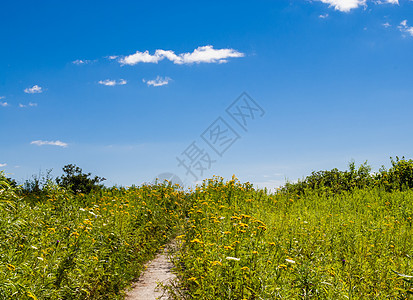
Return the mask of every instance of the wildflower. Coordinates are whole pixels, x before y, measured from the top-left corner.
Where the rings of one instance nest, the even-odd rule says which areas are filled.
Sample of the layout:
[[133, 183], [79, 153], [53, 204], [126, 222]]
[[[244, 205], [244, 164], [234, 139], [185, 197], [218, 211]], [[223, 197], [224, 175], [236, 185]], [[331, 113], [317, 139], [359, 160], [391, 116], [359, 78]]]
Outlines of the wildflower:
[[242, 269], [240, 270], [245, 271], [249, 270], [249, 268], [245, 266], [245, 267], [240, 268]]
[[212, 266], [218, 265], [222, 266], [222, 263], [219, 261], [213, 261], [211, 262]]
[[256, 251], [252, 251], [252, 254], [258, 254], [258, 252]]
[[190, 242], [193, 243], [197, 243], [202, 244], [204, 243], [200, 240], [196, 238], [197, 239], [194, 239]]
[[196, 277], [192, 277], [187, 280], [189, 281], [196, 281]]
[[8, 264], [7, 267], [10, 271], [14, 271], [16, 269], [14, 265], [10, 264]]
[[227, 260], [231, 260], [238, 261], [240, 260], [240, 258], [232, 257], [226, 257]]
[[227, 250], [235, 250], [230, 246], [224, 246], [224, 249]]

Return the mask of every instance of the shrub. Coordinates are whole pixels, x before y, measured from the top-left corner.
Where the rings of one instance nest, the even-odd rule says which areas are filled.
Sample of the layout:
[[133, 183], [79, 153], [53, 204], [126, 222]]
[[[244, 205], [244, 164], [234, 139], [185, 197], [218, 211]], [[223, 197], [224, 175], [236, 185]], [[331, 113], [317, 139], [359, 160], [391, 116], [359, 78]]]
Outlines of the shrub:
[[374, 184], [374, 180], [370, 173], [372, 168], [366, 162], [357, 169], [354, 162], [349, 162], [349, 170], [341, 171], [335, 168], [335, 169], [323, 171], [313, 172], [303, 180], [296, 183], [287, 183], [281, 190], [285, 192], [295, 194], [302, 194], [307, 190], [318, 190], [319, 192], [328, 191], [335, 193], [339, 193], [345, 191], [349, 191], [355, 188], [365, 188]]
[[93, 178], [89, 178], [91, 175], [91, 173], [83, 173], [82, 169], [75, 165], [70, 164], [63, 167], [63, 172], [66, 173], [59, 178], [56, 178], [56, 183], [60, 186], [72, 191], [72, 192], [76, 194], [81, 193], [87, 194], [94, 190], [101, 188], [104, 185], [98, 184], [107, 179], [100, 177], [96, 176]]

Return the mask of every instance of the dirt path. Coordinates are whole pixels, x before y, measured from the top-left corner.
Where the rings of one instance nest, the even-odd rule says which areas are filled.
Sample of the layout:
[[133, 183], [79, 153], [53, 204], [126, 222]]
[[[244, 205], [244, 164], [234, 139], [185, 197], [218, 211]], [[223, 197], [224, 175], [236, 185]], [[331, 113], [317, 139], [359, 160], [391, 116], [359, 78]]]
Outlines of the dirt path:
[[166, 247], [162, 252], [157, 255], [154, 259], [147, 264], [147, 268], [141, 276], [137, 282], [132, 285], [132, 289], [127, 293], [125, 300], [151, 300], [160, 299], [164, 300], [168, 299], [161, 288], [157, 288], [159, 282], [165, 284], [175, 278], [175, 275], [171, 272], [172, 264], [167, 257], [167, 252]]

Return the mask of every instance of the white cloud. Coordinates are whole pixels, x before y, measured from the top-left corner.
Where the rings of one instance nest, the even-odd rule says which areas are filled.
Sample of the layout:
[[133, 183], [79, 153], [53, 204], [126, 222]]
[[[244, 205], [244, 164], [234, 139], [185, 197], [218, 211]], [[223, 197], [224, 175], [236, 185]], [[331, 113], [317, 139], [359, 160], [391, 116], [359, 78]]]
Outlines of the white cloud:
[[29, 102], [30, 103], [26, 105], [19, 103], [19, 107], [21, 108], [30, 107], [35, 107], [39, 104], [35, 103]]
[[43, 92], [42, 87], [38, 86], [39, 85], [34, 85], [34, 86], [30, 88], [26, 88], [24, 91], [25, 93], [32, 94], [37, 93], [41, 93]]
[[407, 20], [403, 20], [398, 27], [401, 32], [411, 34], [409, 35], [413, 36], [413, 27], [409, 27], [407, 24]]
[[49, 145], [63, 147], [67, 147], [68, 145], [68, 144], [58, 140], [56, 141], [49, 141], [35, 140], [37, 141], [33, 141], [29, 144], [37, 145], [38, 146]]
[[373, 1], [377, 4], [390, 4], [399, 5], [399, 0], [375, 0], [377, 1]]
[[123, 79], [120, 79], [119, 81], [107, 79], [102, 81], [97, 82], [102, 85], [109, 86], [123, 85], [127, 84], [127, 81]]
[[116, 55], [111, 55], [113, 56], [108, 56], [106, 57], [110, 60], [114, 60], [118, 58], [118, 56]]
[[92, 62], [91, 60], [84, 60], [78, 59], [72, 62], [72, 63], [76, 65], [88, 64]]
[[5, 107], [6, 107], [10, 105], [6, 102], [0, 102], [0, 106]]
[[227, 63], [227, 58], [238, 57], [242, 57], [246, 55], [233, 49], [215, 49], [210, 45], [199, 47], [192, 52], [184, 53], [178, 55], [173, 52], [175, 51], [158, 49], [153, 55], [149, 54], [149, 51], [141, 52], [138, 51], [134, 54], [127, 56], [123, 57], [118, 60], [121, 65], [135, 65], [139, 63], [157, 63], [165, 58], [171, 61], [176, 64], [210, 63]]
[[338, 10], [344, 12], [348, 12], [352, 9], [355, 9], [359, 7], [360, 6], [365, 5], [366, 1], [367, 0], [317, 0], [319, 1], [323, 2], [321, 3], [329, 4], [330, 7], [334, 7], [335, 10]]
[[325, 19], [326, 18], [330, 15], [328, 13], [326, 14], [319, 15], [319, 18]]
[[144, 82], [149, 86], [153, 86], [155, 87], [167, 85], [172, 79], [168, 77], [163, 77], [165, 78], [158, 76], [155, 78], [157, 79], [151, 80], [146, 81], [144, 78], [143, 81]]
[[390, 23], [388, 22], [384, 23], [381, 25], [384, 26], [386, 28], [391, 27]]
[[7, 166], [7, 163], [0, 163], [0, 167], [3, 167]]
[[147, 63], [157, 63], [164, 58], [157, 53], [160, 50], [157, 50], [155, 54], [156, 55], [150, 55], [148, 51], [142, 52], [137, 51], [136, 53], [125, 57], [120, 59], [119, 62], [124, 65], [134, 65], [140, 62]]

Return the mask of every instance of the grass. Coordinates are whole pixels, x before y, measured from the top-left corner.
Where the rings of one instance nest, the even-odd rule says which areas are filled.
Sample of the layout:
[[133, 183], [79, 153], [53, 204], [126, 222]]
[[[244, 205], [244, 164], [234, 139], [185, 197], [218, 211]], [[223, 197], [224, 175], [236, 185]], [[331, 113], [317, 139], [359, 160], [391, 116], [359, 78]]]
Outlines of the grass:
[[413, 274], [413, 233], [412, 228], [413, 206], [413, 190], [388, 193], [379, 188], [356, 190], [337, 195], [310, 191], [301, 196], [278, 193], [271, 195], [252, 189], [249, 184], [242, 184], [234, 179], [228, 182], [216, 178], [205, 183], [193, 193], [193, 206], [182, 229], [183, 234], [178, 237], [180, 247], [175, 256], [175, 264], [180, 275], [179, 288], [174, 291], [177, 299], [201, 299], [407, 299], [413, 292], [412, 282], [399, 274]]
[[235, 177], [229, 182], [217, 177], [206, 181], [195, 189], [184, 192], [169, 184], [139, 187], [102, 189], [87, 195], [74, 195], [54, 185], [47, 186], [42, 197], [31, 195], [19, 196], [18, 190], [12, 188], [0, 177], [0, 299], [123, 299], [125, 287], [144, 270], [143, 264], [154, 256], [160, 247], [173, 238], [177, 240], [174, 256], [175, 271], [179, 277], [169, 289], [176, 299], [409, 299], [413, 292], [413, 229], [413, 189], [388, 189], [379, 185], [334, 192], [328, 189], [303, 188], [297, 194], [294, 189], [283, 189], [273, 194], [254, 189], [250, 183], [240, 183]]
[[172, 186], [159, 186], [153, 187], [145, 186], [140, 188], [120, 189], [115, 188], [94, 194], [74, 196], [56, 188], [49, 191], [46, 199], [27, 198], [23, 199], [9, 196], [0, 198], [0, 299], [122, 299], [124, 289], [143, 269], [143, 263], [152, 258], [154, 254], [173, 234], [179, 216], [176, 212], [182, 201], [183, 193], [176, 191]]

